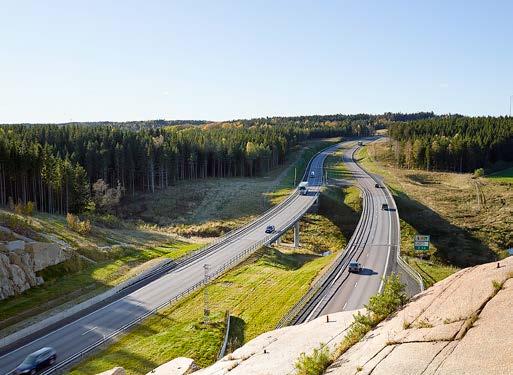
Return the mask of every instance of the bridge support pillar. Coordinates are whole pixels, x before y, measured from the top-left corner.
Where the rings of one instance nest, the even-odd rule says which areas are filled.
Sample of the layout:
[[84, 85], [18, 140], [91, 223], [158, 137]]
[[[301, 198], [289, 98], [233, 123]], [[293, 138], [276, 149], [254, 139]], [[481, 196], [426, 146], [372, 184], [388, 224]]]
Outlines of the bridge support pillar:
[[296, 248], [300, 246], [300, 241], [299, 228], [300, 230], [299, 223], [299, 219], [294, 225], [294, 248]]

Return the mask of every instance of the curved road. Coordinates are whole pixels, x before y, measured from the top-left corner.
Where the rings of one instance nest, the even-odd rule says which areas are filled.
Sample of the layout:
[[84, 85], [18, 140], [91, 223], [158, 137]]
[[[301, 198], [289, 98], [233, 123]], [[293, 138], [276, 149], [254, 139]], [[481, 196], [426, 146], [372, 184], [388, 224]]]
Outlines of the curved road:
[[[362, 308], [368, 301], [370, 297], [381, 290], [384, 277], [396, 269], [396, 250], [400, 239], [396, 207], [392, 199], [387, 195], [382, 183], [378, 187], [374, 186], [378, 180], [367, 173], [354, 161], [354, 154], [359, 147], [355, 142], [344, 152], [343, 160], [352, 176], [356, 185], [361, 189], [363, 198], [363, 209], [359, 223], [344, 252], [332, 266], [325, 276], [312, 289], [313, 295], [302, 307], [291, 322], [297, 324], [331, 313]], [[354, 259], [363, 265], [363, 271], [359, 274], [347, 272], [347, 264]], [[389, 210], [382, 210], [382, 203], [388, 203]]]
[[[85, 349], [97, 344], [109, 335], [114, 334], [124, 326], [133, 323], [136, 319], [145, 315], [165, 302], [178, 297], [204, 278], [204, 264], [209, 264], [211, 274], [215, 274], [217, 270], [224, 269], [229, 261], [255, 247], [272, 242], [285, 230], [289, 228], [315, 203], [322, 180], [324, 159], [341, 145], [331, 147], [316, 155], [312, 160], [306, 176], [313, 170], [316, 176], [308, 181], [314, 187], [308, 195], [300, 195], [296, 192], [284, 202], [258, 219], [213, 245], [210, 252], [206, 252], [204, 256], [180, 267], [175, 268], [156, 280], [111, 303], [35, 339], [29, 343], [15, 349], [0, 357], [0, 374], [9, 373], [29, 354], [45, 346], [53, 346], [58, 354], [57, 366], [66, 362]], [[271, 224], [275, 226], [277, 232], [272, 235], [265, 234], [265, 227]], [[229, 265], [234, 266], [236, 262]]]

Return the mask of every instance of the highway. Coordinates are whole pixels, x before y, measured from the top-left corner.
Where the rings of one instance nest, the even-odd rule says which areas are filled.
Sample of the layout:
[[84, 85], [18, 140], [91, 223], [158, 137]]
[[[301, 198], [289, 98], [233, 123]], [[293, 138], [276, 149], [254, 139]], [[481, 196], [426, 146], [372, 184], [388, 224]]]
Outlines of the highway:
[[[314, 319], [319, 316], [346, 310], [353, 310], [361, 308], [367, 303], [370, 297], [380, 291], [383, 285], [383, 278], [397, 269], [396, 260], [396, 251], [399, 240], [399, 224], [396, 207], [393, 201], [386, 192], [383, 184], [379, 181], [379, 188], [375, 186], [378, 179], [365, 172], [355, 161], [353, 157], [358, 147], [355, 142], [351, 147], [347, 148], [343, 155], [343, 160], [354, 179], [354, 183], [361, 189], [363, 198], [363, 209], [360, 220], [344, 252], [311, 290], [311, 294], [306, 296], [303, 305], [299, 305], [288, 324], [297, 324]], [[363, 265], [363, 271], [359, 273], [348, 273], [347, 266], [351, 260], [357, 261]], [[390, 208], [386, 210], [382, 209], [382, 203], [387, 203]]]
[[[61, 367], [75, 359], [84, 351], [92, 349], [107, 338], [146, 316], [167, 301], [178, 298], [204, 279], [204, 264], [210, 264], [210, 274], [216, 274], [225, 269], [233, 266], [248, 252], [273, 241], [284, 231], [289, 228], [315, 203], [322, 180], [324, 159], [341, 145], [331, 147], [316, 155], [312, 160], [305, 176], [309, 175], [311, 170], [315, 172], [315, 178], [309, 178], [309, 182], [313, 187], [308, 195], [299, 195], [296, 191], [283, 202], [246, 226], [228, 235], [205, 250], [192, 261], [177, 267], [157, 279], [118, 299], [60, 327], [44, 333], [27, 344], [17, 347], [0, 357], [0, 374], [8, 374], [29, 354], [45, 346], [51, 346], [57, 350], [58, 360], [53, 369]], [[265, 234], [265, 227], [273, 224], [276, 228], [276, 233], [269, 235]], [[351, 307], [359, 301], [351, 301]]]

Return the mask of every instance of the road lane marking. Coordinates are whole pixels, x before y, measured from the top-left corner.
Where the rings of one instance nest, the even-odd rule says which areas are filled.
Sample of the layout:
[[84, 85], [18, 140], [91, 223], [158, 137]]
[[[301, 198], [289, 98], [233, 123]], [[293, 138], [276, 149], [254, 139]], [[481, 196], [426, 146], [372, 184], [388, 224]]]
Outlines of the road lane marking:
[[347, 300], [346, 302], [343, 306], [342, 310], [344, 310], [347, 304]]
[[95, 330], [95, 329], [99, 327], [96, 326], [82, 333], [81, 335], [84, 335]]

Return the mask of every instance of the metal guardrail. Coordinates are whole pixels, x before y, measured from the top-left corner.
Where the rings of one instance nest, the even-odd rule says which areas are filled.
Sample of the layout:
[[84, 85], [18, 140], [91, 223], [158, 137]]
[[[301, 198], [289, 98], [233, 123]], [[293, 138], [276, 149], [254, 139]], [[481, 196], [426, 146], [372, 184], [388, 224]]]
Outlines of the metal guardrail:
[[342, 264], [353, 256], [359, 248], [354, 246], [354, 242], [361, 236], [362, 228], [365, 224], [368, 217], [366, 214], [368, 210], [368, 205], [366, 201], [367, 197], [366, 193], [362, 190], [364, 197], [362, 211], [362, 215], [361, 215], [354, 232], [345, 248], [330, 266], [326, 272], [315, 282], [303, 296], [281, 320], [277, 324], [276, 328], [280, 328], [288, 325], [296, 319], [304, 308], [315, 298], [317, 294], [334, 274], [337, 269], [339, 269]]
[[388, 187], [383, 183], [376, 178], [371, 173], [367, 173], [376, 183], [380, 183], [380, 181], [383, 186], [383, 190], [392, 203], [395, 209], [395, 215], [397, 227], [397, 236], [398, 234], [397, 242], [396, 261], [398, 266], [402, 268], [413, 280], [419, 284], [420, 292], [424, 291], [424, 285], [423, 280], [419, 273], [412, 268], [401, 256], [401, 248], [400, 227], [399, 212], [394, 198]]
[[228, 340], [230, 332], [231, 315], [230, 315], [229, 311], [226, 311], [225, 332], [224, 340], [217, 357], [217, 360], [220, 360], [225, 355], [228, 343]]
[[105, 292], [80, 303], [62, 312], [56, 314], [22, 329], [12, 334], [0, 339], [0, 347], [4, 347], [46, 328], [64, 319], [66, 319], [110, 298], [126, 289], [157, 275], [166, 273], [173, 269], [185, 266], [193, 262], [214, 251], [225, 242], [230, 240], [236, 236], [253, 229], [256, 226], [260, 225], [277, 212], [283, 209], [299, 194], [296, 188], [284, 201], [266, 211], [256, 220], [242, 227], [233, 230], [209, 244], [176, 260], [170, 260], [164, 264], [161, 264], [152, 269], [145, 272], [116, 286]]
[[86, 355], [93, 350], [111, 341], [116, 336], [141, 322], [143, 320], [155, 314], [164, 307], [168, 306], [193, 292], [202, 286], [207, 284], [212, 280], [218, 277], [234, 264], [239, 263], [244, 259], [248, 257], [254, 252], [271, 241], [274, 236], [271, 235], [260, 241], [259, 241], [247, 249], [233, 257], [222, 265], [206, 278], [201, 280], [172, 298], [156, 307], [116, 330], [105, 336], [101, 339], [77, 353], [58, 363], [39, 375], [47, 375], [52, 374], [72, 364]]
[[[346, 247], [346, 250], [342, 252], [323, 275], [316, 281], [296, 304], [278, 323], [276, 328], [280, 328], [289, 324], [294, 321], [311, 302], [316, 298], [318, 294], [329, 280], [345, 261], [357, 252], [358, 247], [352, 248], [357, 238], [361, 237], [362, 228], [365, 224], [366, 210], [366, 201], [367, 195], [364, 189], [362, 191], [364, 195], [362, 214], [351, 238]], [[398, 265], [407, 272], [409, 276], [419, 284], [422, 292], [424, 288], [421, 276], [406, 263], [400, 255], [400, 225], [398, 211], [396, 212], [396, 216], [398, 232], [396, 259]], [[398, 209], [392, 195], [386, 186], [384, 186], [385, 193], [393, 203], [396, 210]], [[357, 166], [376, 182], [380, 182], [371, 174], [366, 172], [358, 163]], [[355, 149], [353, 156], [356, 151]]]
[[[196, 283], [169, 300], [161, 304], [107, 335], [100, 340], [94, 343], [77, 353], [58, 363], [52, 367], [41, 373], [41, 375], [49, 375], [61, 370], [82, 358], [93, 350], [109, 342], [121, 333], [131, 328], [145, 319], [157, 313], [157, 311], [175, 302], [219, 276], [236, 263], [240, 263], [258, 249], [273, 242], [283, 234], [284, 230], [270, 235], [259, 241], [226, 262], [207, 278]], [[210, 253], [219, 244], [260, 224], [264, 221], [271, 215], [287, 206], [289, 202], [298, 195], [297, 187], [284, 201], [268, 210], [256, 220], [243, 227], [231, 231], [221, 238], [206, 246], [184, 257], [180, 258], [180, 263], [189, 263], [201, 258], [206, 254]], [[317, 191], [313, 199], [309, 200], [294, 217], [288, 220], [284, 227], [288, 228], [303, 216], [315, 202], [319, 195], [320, 191]], [[318, 152], [309, 160], [302, 179], [306, 179], [313, 159], [323, 152], [336, 147], [336, 145], [332, 145]], [[132, 283], [124, 288], [134, 285], [136, 283]], [[325, 158], [321, 161], [324, 163]]]

